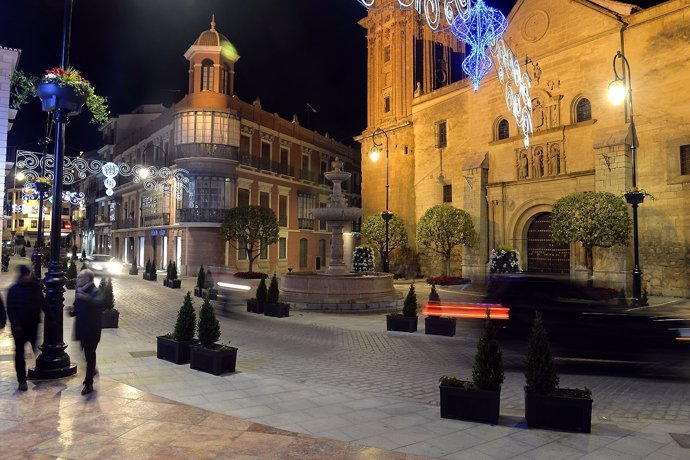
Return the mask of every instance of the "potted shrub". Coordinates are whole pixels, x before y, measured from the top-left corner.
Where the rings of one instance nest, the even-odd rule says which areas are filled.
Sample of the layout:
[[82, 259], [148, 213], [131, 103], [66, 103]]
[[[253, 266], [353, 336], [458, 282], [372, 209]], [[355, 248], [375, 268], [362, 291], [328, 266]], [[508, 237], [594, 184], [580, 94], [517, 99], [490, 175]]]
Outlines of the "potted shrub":
[[442, 317], [442, 310], [440, 307], [440, 297], [437, 292], [434, 284], [432, 283], [426, 310], [428, 315], [425, 319], [425, 334], [449, 336], [454, 336], [456, 331], [456, 322], [455, 318]]
[[157, 266], [156, 261], [154, 258], [148, 270], [149, 274], [149, 280], [152, 281], [157, 281]]
[[82, 249], [81, 256], [81, 260], [82, 262], [86, 260], [86, 253], [85, 249]]
[[263, 314], [265, 306], [267, 299], [267, 289], [265, 281], [265, 277], [262, 277], [256, 290], [255, 298], [247, 300], [247, 312], [253, 312], [259, 314]]
[[89, 82], [76, 70], [72, 68], [63, 69], [59, 67], [46, 70], [37, 87], [37, 94], [42, 104], [42, 111], [51, 112], [57, 109], [65, 110], [71, 115], [79, 114], [85, 103], [92, 114], [92, 123], [101, 124], [108, 121], [109, 113], [105, 98], [97, 95]]
[[264, 315], [275, 317], [285, 317], [289, 316], [289, 312], [290, 304], [279, 302], [279, 289], [276, 274], [274, 273], [267, 292], [266, 303], [264, 309]]
[[197, 280], [196, 285], [194, 289], [194, 296], [199, 297], [203, 297], [204, 290], [205, 286], [205, 279], [206, 279], [203, 265], [201, 265], [197, 276]]
[[525, 416], [529, 427], [546, 428], [591, 433], [591, 415], [592, 405], [591, 392], [588, 388], [578, 389], [559, 388], [559, 380], [540, 312], [536, 312], [528, 344], [526, 371], [525, 402]]
[[75, 289], [76, 285], [77, 269], [74, 260], [71, 260], [67, 271], [66, 276], [67, 280], [65, 286], [66, 289]]
[[148, 276], [150, 272], [151, 263], [150, 259], [147, 259], [144, 270], [143, 277], [144, 280], [148, 280]]
[[190, 368], [199, 370], [217, 375], [227, 372], [234, 372], [236, 364], [237, 348], [232, 347], [216, 343], [220, 336], [220, 327], [213, 308], [208, 297], [209, 296], [205, 296], [199, 313], [198, 332], [199, 345], [192, 345], [190, 351]]
[[211, 270], [210, 271], [210, 267], [206, 272], [204, 284], [208, 292], [209, 300], [217, 300], [218, 291], [215, 287], [215, 284]]
[[442, 418], [471, 420], [494, 424], [498, 423], [499, 416], [501, 384], [504, 380], [504, 373], [501, 347], [496, 339], [496, 331], [487, 309], [487, 316], [485, 321], [483, 334], [478, 343], [472, 374], [472, 381], [465, 381], [452, 377], [444, 376], [439, 379], [440, 399], [440, 412]]
[[417, 312], [418, 306], [414, 283], [412, 283], [405, 299], [402, 311], [402, 314], [397, 313], [387, 315], [386, 319], [388, 331], [412, 332], [417, 332]]
[[101, 290], [103, 296], [104, 308], [102, 314], [102, 328], [118, 328], [119, 318], [119, 311], [115, 307], [114, 293], [111, 278], [102, 277], [98, 288]]
[[190, 346], [199, 343], [193, 338], [196, 330], [196, 315], [194, 310], [190, 291], [186, 293], [183, 304], [179, 310], [174, 330], [174, 332], [161, 336], [157, 336], [157, 358], [169, 361], [179, 365], [190, 362]]
[[176, 264], [173, 260], [168, 266], [168, 273], [167, 278], [164, 284], [168, 287], [178, 289], [176, 288], [181, 288], [181, 280], [178, 279], [178, 276]]

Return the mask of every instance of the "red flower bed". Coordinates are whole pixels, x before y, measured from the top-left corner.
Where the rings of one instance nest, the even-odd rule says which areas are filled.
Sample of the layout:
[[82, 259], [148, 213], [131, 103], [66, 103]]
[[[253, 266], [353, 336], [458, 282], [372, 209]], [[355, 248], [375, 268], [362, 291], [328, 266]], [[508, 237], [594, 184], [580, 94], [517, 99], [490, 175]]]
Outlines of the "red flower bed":
[[425, 281], [429, 284], [439, 285], [443, 286], [450, 285], [459, 285], [466, 284], [470, 282], [470, 280], [461, 277], [443, 276], [437, 277], [428, 277]]
[[258, 272], [236, 272], [233, 276], [238, 278], [245, 279], [257, 279], [268, 278], [268, 275], [266, 273]]

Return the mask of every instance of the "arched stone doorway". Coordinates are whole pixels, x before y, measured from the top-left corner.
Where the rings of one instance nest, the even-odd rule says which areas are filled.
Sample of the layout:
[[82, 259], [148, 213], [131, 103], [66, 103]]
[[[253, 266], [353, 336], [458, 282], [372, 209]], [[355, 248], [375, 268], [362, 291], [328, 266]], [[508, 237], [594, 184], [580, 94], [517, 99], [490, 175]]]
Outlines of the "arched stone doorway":
[[528, 262], [527, 266], [529, 272], [544, 273], [567, 274], [570, 272], [570, 248], [569, 244], [557, 243], [552, 242], [551, 237], [551, 213], [546, 212], [537, 215], [529, 226], [527, 234], [527, 254]]

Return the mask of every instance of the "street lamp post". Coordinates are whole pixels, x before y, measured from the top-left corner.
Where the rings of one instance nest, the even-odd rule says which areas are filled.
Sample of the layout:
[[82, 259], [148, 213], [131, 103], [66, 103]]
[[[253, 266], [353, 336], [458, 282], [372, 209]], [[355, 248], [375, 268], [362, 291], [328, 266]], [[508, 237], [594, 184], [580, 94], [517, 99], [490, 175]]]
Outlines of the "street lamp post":
[[[621, 51], [618, 51], [613, 60], [614, 80], [609, 86], [609, 97], [614, 104], [619, 104], [625, 100], [627, 91], [627, 97], [630, 123], [629, 128], [631, 140], [632, 184], [632, 188], [633, 192], [637, 190], [637, 184], [636, 157], [638, 145], [634, 118], [632, 92], [631, 73], [629, 62]], [[639, 260], [638, 205], [644, 201], [644, 193], [626, 193], [625, 197], [627, 202], [632, 205], [633, 239], [634, 267], [632, 272], [633, 278], [633, 299], [636, 303], [640, 301], [641, 297], [641, 279], [642, 273]], [[619, 59], [621, 62], [621, 73], [619, 73], [616, 64]]]
[[[64, 351], [67, 347], [63, 340], [63, 312], [65, 275], [62, 271], [60, 259], [61, 205], [65, 143], [65, 126], [69, 120], [69, 110], [62, 108], [57, 108], [52, 112], [56, 126], [54, 154], [53, 181], [53, 203], [51, 216], [50, 249], [50, 260], [48, 270], [44, 279], [47, 306], [45, 314], [43, 343], [39, 346], [41, 353], [36, 359], [35, 368], [29, 369], [28, 377], [32, 379], [51, 379], [65, 377], [76, 374], [77, 369], [76, 364], [71, 363], [69, 355]], [[61, 68], [67, 68], [68, 38], [71, 20], [72, 6], [72, 0], [65, 0], [62, 43]]]
[[385, 178], [385, 210], [380, 214], [385, 224], [385, 249], [382, 264], [384, 272], [389, 273], [389, 222], [393, 216], [389, 209], [389, 139], [387, 133], [379, 127], [372, 133], [372, 141], [374, 146], [370, 152], [370, 159], [375, 162], [377, 161], [380, 155], [379, 149], [383, 144], [376, 141], [376, 136], [382, 134], [385, 136], [385, 169], [386, 173]]

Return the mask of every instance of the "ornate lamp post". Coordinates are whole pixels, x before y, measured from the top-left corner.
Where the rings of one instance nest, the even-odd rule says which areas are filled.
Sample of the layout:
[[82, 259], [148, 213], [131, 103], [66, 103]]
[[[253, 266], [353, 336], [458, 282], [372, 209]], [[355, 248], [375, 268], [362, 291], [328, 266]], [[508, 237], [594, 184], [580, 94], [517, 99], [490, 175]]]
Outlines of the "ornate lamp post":
[[372, 135], [372, 141], [374, 145], [369, 154], [370, 160], [374, 162], [378, 161], [380, 154], [379, 148], [383, 146], [383, 144], [376, 141], [376, 136], [382, 134], [385, 136], [385, 157], [386, 161], [385, 168], [386, 172], [385, 181], [385, 210], [380, 214], [385, 223], [385, 249], [382, 263], [384, 272], [389, 273], [389, 222], [392, 218], [393, 214], [389, 209], [389, 139], [386, 131], [385, 131], [380, 128], [376, 128]]
[[[63, 296], [66, 279], [61, 267], [60, 258], [61, 204], [64, 153], [65, 147], [65, 126], [68, 122], [71, 113], [78, 113], [84, 102], [83, 98], [74, 98], [75, 94], [59, 93], [48, 94], [52, 88], [43, 88], [39, 84], [39, 94], [45, 111], [53, 112], [53, 116], [56, 126], [56, 139], [54, 151], [55, 158], [53, 172], [53, 189], [52, 193], [54, 202], [51, 215], [50, 248], [50, 261], [44, 281], [47, 304], [46, 317], [44, 323], [44, 343], [39, 346], [41, 353], [36, 359], [36, 367], [29, 370], [28, 377], [34, 379], [49, 379], [60, 378], [76, 374], [77, 369], [76, 364], [71, 364], [69, 355], [65, 352], [66, 346], [63, 340]], [[68, 63], [68, 40], [72, 8], [72, 0], [65, 0], [62, 43], [61, 68], [66, 68]]]
[[[615, 104], [621, 104], [627, 98], [628, 104], [627, 108], [629, 112], [629, 129], [631, 140], [632, 182], [632, 191], [625, 194], [626, 201], [632, 206], [633, 238], [634, 264], [632, 273], [633, 277], [633, 300], [639, 303], [641, 296], [641, 280], [642, 272], [640, 268], [639, 255], [638, 212], [638, 205], [644, 201], [645, 194], [637, 192], [637, 185], [636, 156], [638, 143], [634, 121], [631, 76], [631, 72], [629, 63], [622, 52], [618, 51], [613, 60], [614, 81], [608, 86], [608, 92], [610, 100]], [[617, 61], [620, 60], [621, 73], [617, 68]]]

